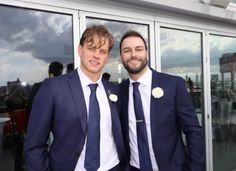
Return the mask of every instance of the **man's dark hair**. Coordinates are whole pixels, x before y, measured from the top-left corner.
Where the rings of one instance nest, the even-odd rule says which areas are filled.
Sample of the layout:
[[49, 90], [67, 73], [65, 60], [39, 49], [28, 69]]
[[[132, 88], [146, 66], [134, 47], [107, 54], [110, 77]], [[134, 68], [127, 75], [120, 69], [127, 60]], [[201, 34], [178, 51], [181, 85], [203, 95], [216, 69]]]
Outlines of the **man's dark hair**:
[[67, 65], [67, 69], [66, 67], [67, 71], [66, 72], [68, 73], [74, 70], [74, 63], [70, 63], [68, 64]]
[[53, 74], [53, 76], [58, 76], [62, 74], [63, 70], [63, 64], [59, 63], [61, 62], [55, 61], [53, 62], [51, 62], [49, 66], [48, 72], [49, 74]]
[[145, 47], [145, 50], [147, 50], [147, 45], [145, 40], [141, 34], [135, 31], [127, 31], [123, 36], [121, 39], [119, 47], [120, 49], [120, 54], [122, 49], [121, 48], [121, 47], [124, 40], [125, 39], [129, 37], [138, 37], [142, 39], [144, 43]]

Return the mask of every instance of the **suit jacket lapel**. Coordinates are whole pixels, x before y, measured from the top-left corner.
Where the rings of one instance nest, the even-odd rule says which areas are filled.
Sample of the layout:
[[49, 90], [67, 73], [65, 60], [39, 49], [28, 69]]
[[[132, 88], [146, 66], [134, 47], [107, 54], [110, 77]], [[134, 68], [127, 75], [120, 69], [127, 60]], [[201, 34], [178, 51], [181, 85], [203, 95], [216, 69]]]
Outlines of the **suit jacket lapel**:
[[127, 154], [127, 156], [130, 156], [129, 138], [129, 120], [128, 109], [129, 93], [129, 85], [130, 83], [128, 78], [126, 81], [122, 82], [120, 86], [121, 90], [120, 92], [121, 102], [121, 121], [123, 129], [124, 142]]
[[[154, 125], [159, 123], [158, 118], [160, 117], [156, 116], [160, 114], [158, 111], [160, 107], [159, 103], [159, 99], [155, 98], [154, 97], [152, 94], [152, 90], [157, 87], [158, 87], [162, 88], [160, 79], [160, 75], [155, 71], [152, 70], [152, 79], [151, 92], [151, 96], [150, 113], [151, 130], [152, 137], [156, 136], [157, 132], [158, 131], [153, 128], [155, 128]], [[152, 139], [154, 139], [153, 137]]]
[[129, 129], [129, 121], [128, 123], [129, 119], [128, 110], [129, 92], [129, 85], [130, 83], [128, 79], [124, 82], [124, 85], [122, 89], [122, 104], [123, 112], [122, 110], [123, 114], [123, 120], [126, 132], [127, 132], [127, 136], [128, 136], [127, 138], [129, 139], [129, 133], [128, 135]]
[[71, 91], [71, 94], [74, 100], [78, 114], [79, 114], [80, 122], [82, 126], [84, 132], [86, 132], [87, 122], [87, 112], [86, 105], [82, 88], [79, 76], [77, 70], [73, 70], [69, 75], [68, 83]]
[[111, 114], [114, 112], [112, 103], [110, 99], [109, 98], [110, 93], [115, 93], [113, 92], [112, 91], [107, 80], [104, 79], [102, 80], [104, 88], [106, 93], [110, 108], [111, 112]]
[[115, 88], [109, 85], [110, 84], [107, 80], [103, 79], [103, 82], [102, 80], [105, 89], [108, 100], [109, 105], [110, 107], [111, 117], [112, 127], [112, 131], [113, 135], [117, 150], [120, 160], [124, 160], [124, 157], [122, 155], [125, 153], [123, 148], [124, 146], [122, 139], [122, 131], [120, 121], [119, 115], [117, 109], [117, 107], [115, 103], [117, 103], [118, 102], [113, 102], [109, 97], [110, 94], [114, 94], [117, 95], [117, 91], [113, 89]]
[[115, 94], [117, 92], [112, 92], [114, 91], [111, 86], [110, 86], [108, 81], [103, 79], [103, 82], [102, 80], [105, 89], [108, 101], [110, 108], [112, 123], [112, 128], [113, 134], [115, 133], [114, 130], [115, 129], [117, 128], [117, 124], [119, 120], [119, 116], [116, 108], [116, 105], [114, 103], [116, 102], [112, 102], [109, 98], [110, 93], [111, 94]]

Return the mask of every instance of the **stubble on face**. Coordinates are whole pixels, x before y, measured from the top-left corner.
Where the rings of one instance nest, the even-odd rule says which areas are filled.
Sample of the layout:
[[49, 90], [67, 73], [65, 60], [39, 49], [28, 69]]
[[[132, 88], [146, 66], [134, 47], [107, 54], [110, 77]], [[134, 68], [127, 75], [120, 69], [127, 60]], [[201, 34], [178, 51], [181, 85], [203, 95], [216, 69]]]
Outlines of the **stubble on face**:
[[128, 73], [133, 74], [137, 74], [143, 71], [144, 69], [147, 65], [147, 58], [143, 59], [139, 59], [141, 63], [140, 64], [139, 66], [135, 67], [130, 66], [129, 63], [130, 61], [135, 59], [135, 57], [131, 57], [131, 58], [125, 61], [123, 59], [122, 62], [125, 69], [126, 69]]
[[136, 80], [142, 76], [145, 72], [148, 67], [147, 62], [148, 62], [148, 58], [147, 56], [148, 54], [143, 41], [140, 37], [131, 36], [124, 39], [121, 45], [121, 57], [124, 68], [126, 69], [130, 77], [131, 78], [135, 80]]

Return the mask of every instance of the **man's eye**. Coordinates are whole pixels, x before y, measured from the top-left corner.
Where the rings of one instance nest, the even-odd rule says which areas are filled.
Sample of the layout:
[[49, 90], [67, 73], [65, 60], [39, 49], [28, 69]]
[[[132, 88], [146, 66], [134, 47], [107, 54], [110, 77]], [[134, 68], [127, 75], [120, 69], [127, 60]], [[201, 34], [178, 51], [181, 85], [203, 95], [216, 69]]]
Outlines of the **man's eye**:
[[105, 50], [101, 50], [100, 53], [104, 55], [105, 54], [107, 54], [107, 51]]
[[143, 51], [143, 48], [137, 48], [136, 51]]
[[130, 49], [125, 49], [124, 48], [123, 53], [127, 53], [130, 52]]

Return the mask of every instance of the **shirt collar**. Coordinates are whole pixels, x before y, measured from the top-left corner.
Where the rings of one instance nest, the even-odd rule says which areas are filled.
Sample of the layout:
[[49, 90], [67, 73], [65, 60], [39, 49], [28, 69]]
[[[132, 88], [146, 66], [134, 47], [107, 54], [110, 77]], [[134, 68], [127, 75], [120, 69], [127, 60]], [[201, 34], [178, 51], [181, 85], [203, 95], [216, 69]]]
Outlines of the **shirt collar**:
[[150, 85], [150, 83], [149, 83], [152, 79], [152, 73], [149, 67], [148, 67], [147, 71], [137, 80], [135, 81], [130, 78], [129, 77], [130, 84], [131, 86], [133, 82], [138, 82], [143, 85], [146, 86]]
[[78, 69], [77, 70], [80, 78], [81, 84], [82, 87], [86, 87], [90, 84], [94, 84], [97, 83], [99, 87], [100, 85], [101, 87], [102, 82], [101, 75], [99, 78], [96, 82], [91, 81], [78, 66]]

